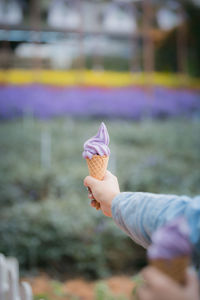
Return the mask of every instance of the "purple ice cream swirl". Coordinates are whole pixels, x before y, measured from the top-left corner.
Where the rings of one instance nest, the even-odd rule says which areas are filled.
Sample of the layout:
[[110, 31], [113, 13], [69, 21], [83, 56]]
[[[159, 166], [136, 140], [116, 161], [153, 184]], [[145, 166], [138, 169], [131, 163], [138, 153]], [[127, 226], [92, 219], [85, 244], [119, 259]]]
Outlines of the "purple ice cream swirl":
[[172, 259], [176, 257], [185, 256], [189, 256], [192, 250], [189, 238], [189, 229], [188, 225], [186, 221], [183, 217], [180, 217], [169, 223], [165, 226], [160, 228], [153, 234], [152, 239], [152, 243], [148, 249], [147, 253], [149, 260], [162, 259]]
[[96, 155], [105, 156], [103, 155], [109, 156], [110, 154], [110, 150], [108, 146], [109, 144], [109, 135], [106, 127], [104, 123], [102, 122], [97, 134], [98, 135], [96, 135], [85, 142], [84, 145], [83, 157], [86, 159], [87, 158], [91, 159], [94, 156], [92, 155]]

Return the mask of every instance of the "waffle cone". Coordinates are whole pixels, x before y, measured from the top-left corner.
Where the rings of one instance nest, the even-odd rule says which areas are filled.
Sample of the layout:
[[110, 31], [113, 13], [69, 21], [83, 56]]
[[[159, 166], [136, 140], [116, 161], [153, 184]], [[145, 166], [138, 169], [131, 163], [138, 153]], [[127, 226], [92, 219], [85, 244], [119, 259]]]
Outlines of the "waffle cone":
[[170, 277], [177, 282], [184, 285], [185, 281], [185, 276], [186, 268], [188, 267], [189, 263], [189, 257], [185, 256], [181, 256], [183, 257], [177, 257], [173, 259], [169, 260], [165, 259], [160, 259], [152, 260], [151, 259], [150, 264], [158, 269]]
[[86, 159], [89, 171], [90, 176], [91, 176], [99, 180], [103, 180], [103, 179], [105, 175], [108, 163], [109, 157], [109, 156], [92, 155], [94, 156], [91, 159], [87, 158]]

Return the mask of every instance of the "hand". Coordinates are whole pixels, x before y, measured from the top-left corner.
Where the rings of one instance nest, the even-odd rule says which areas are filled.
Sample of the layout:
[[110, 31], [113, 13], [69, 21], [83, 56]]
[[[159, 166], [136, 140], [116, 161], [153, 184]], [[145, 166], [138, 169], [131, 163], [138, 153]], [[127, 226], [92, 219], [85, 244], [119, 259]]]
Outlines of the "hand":
[[[89, 187], [92, 193], [89, 194], [89, 198], [91, 199], [95, 198], [100, 204], [102, 212], [107, 216], [112, 217], [112, 213], [111, 209], [112, 201], [120, 192], [118, 181], [116, 176], [114, 176], [111, 172], [107, 171], [106, 170], [105, 178], [101, 181], [100, 181], [90, 176], [87, 176], [84, 180], [84, 186]], [[93, 207], [93, 202], [91, 204]]]
[[155, 268], [150, 266], [146, 268], [142, 271], [142, 276], [145, 282], [145, 285], [139, 288], [137, 294], [139, 300], [199, 300], [199, 287], [198, 280], [196, 274], [193, 270], [188, 270], [186, 274], [186, 285], [182, 286], [178, 284], [170, 278]]

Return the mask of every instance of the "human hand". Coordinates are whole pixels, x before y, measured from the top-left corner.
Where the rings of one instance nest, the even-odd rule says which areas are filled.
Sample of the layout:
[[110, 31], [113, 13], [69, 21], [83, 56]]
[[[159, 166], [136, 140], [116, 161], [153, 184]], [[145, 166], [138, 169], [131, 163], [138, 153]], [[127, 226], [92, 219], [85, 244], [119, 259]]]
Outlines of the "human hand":
[[144, 280], [145, 284], [137, 290], [137, 295], [139, 300], [199, 300], [199, 285], [197, 277], [195, 271], [189, 269], [186, 273], [186, 285], [182, 286], [178, 284], [170, 278], [155, 268], [150, 266], [146, 268], [142, 271], [142, 276]]
[[[101, 209], [103, 213], [107, 216], [112, 217], [112, 213], [111, 209], [112, 201], [120, 192], [118, 181], [116, 176], [114, 176], [111, 172], [107, 171], [106, 170], [105, 178], [101, 181], [96, 179], [90, 176], [87, 176], [84, 180], [84, 186], [89, 187], [92, 193], [89, 193], [88, 197], [92, 200], [93, 198], [100, 203]], [[94, 206], [93, 202], [91, 202], [91, 206]]]

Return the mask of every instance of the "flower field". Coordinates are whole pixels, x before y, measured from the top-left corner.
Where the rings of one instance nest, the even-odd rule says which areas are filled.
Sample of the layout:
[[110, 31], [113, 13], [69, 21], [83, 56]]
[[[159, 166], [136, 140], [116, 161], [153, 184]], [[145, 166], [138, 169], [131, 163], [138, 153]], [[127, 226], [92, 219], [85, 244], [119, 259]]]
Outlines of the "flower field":
[[94, 87], [57, 87], [37, 85], [11, 86], [0, 86], [0, 119], [7, 119], [30, 115], [40, 118], [48, 118], [60, 116], [98, 117], [125, 118], [139, 120], [143, 119], [147, 117], [160, 118], [200, 115], [200, 93], [196, 90], [192, 90], [176, 89], [160, 87], [151, 88], [137, 87], [106, 88]]
[[[131, 277], [146, 264], [145, 250], [138, 246], [117, 227], [113, 221], [90, 207], [83, 181], [88, 172], [86, 163], [82, 157], [83, 143], [87, 138], [95, 134], [101, 121], [105, 122], [110, 135], [111, 156], [109, 162], [109, 168], [119, 179], [121, 191], [138, 191], [158, 193], [169, 193], [194, 196], [200, 193], [200, 154], [200, 91], [190, 89], [162, 87], [147, 88], [140, 86], [113, 87], [53, 86], [34, 84], [27, 85], [5, 85], [0, 87], [0, 156], [4, 159], [0, 159], [0, 237], [1, 241], [0, 252], [18, 258], [21, 268], [33, 287], [35, 298], [48, 300], [59, 299], [82, 299], [87, 292], [87, 299], [116, 299], [125, 300], [132, 291], [134, 284]], [[128, 285], [126, 290], [116, 290], [123, 278], [123, 285]], [[115, 279], [118, 274], [123, 275]]]

